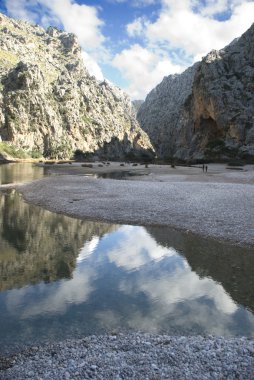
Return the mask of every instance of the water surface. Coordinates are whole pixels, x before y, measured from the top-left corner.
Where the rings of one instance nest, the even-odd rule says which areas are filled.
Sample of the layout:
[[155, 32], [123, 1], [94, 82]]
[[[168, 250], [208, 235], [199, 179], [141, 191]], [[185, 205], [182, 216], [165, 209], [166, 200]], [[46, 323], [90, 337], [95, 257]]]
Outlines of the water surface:
[[31, 163], [10, 163], [8, 164], [0, 164], [0, 185], [15, 183], [32, 181], [33, 180], [38, 179], [44, 176], [47, 172], [48, 168], [44, 167], [39, 167]]
[[166, 228], [123, 225], [84, 221], [56, 214], [26, 203], [16, 191], [8, 191], [0, 193], [0, 331], [1, 350], [10, 345], [56, 340], [106, 332], [137, 330], [175, 334], [211, 334], [229, 336], [245, 335], [254, 337], [254, 257], [253, 250], [229, 246], [189, 234], [185, 234]]

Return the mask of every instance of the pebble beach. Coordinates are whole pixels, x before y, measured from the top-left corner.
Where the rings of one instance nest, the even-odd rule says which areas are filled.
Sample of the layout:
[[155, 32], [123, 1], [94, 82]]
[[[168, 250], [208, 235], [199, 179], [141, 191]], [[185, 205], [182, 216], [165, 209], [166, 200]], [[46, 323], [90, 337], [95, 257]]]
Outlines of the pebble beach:
[[70, 340], [56, 344], [49, 344], [39, 347], [33, 347], [19, 354], [0, 362], [1, 367], [0, 374], [0, 380], [20, 380], [31, 379], [35, 380], [78, 379], [115, 379], [120, 380], [131, 379], [235, 379], [250, 380], [254, 378], [254, 340], [243, 338], [226, 339], [218, 337], [175, 337], [164, 335], [153, 335], [137, 333], [99, 336], [91, 336], [75, 341]]

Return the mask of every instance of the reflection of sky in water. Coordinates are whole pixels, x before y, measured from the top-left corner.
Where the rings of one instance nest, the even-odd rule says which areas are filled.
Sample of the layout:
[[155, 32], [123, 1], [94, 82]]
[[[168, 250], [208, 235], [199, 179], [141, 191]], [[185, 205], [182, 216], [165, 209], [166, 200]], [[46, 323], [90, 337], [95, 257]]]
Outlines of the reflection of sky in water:
[[200, 278], [190, 267], [184, 257], [178, 254], [174, 248], [160, 246], [144, 227], [121, 226], [114, 232], [105, 234], [102, 238], [95, 236], [84, 244], [77, 259], [77, 266], [72, 275], [72, 279], [58, 281], [53, 283], [42, 283], [4, 292], [0, 296], [3, 313], [0, 314], [1, 332], [4, 338], [5, 331], [10, 331], [12, 325], [18, 322], [15, 332], [27, 334], [31, 337], [42, 334], [59, 337], [60, 331], [64, 334], [73, 334], [73, 327], [77, 333], [95, 333], [104, 329], [136, 329], [149, 331], [208, 333], [221, 335], [254, 334], [254, 316], [242, 307], [235, 304], [231, 297], [227, 294], [222, 286], [208, 277]]

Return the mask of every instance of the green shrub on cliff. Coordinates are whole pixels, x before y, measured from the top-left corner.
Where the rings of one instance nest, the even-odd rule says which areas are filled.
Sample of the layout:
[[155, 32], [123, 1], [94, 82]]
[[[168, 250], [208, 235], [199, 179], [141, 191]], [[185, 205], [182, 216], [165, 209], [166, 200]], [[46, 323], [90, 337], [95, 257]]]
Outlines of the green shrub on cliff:
[[19, 148], [16, 147], [10, 143], [4, 142], [0, 142], [0, 154], [8, 159], [9, 158], [16, 158], [23, 159], [28, 158], [28, 154], [23, 150]]

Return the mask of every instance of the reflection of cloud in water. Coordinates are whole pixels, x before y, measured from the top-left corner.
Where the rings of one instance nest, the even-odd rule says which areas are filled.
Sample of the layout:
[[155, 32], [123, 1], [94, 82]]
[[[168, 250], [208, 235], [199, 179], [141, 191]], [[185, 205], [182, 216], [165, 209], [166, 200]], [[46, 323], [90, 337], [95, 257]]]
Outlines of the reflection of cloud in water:
[[[139, 291], [143, 292], [149, 296], [151, 300], [155, 301], [163, 305], [170, 305], [179, 302], [189, 301], [203, 297], [213, 300], [218, 310], [228, 314], [232, 314], [236, 311], [237, 307], [235, 304], [225, 291], [221, 285], [217, 284], [212, 280], [208, 278], [200, 279], [197, 274], [188, 269], [179, 269], [170, 277], [164, 275], [164, 277], [156, 278], [149, 273], [148, 277], [143, 276], [139, 279], [131, 290], [131, 293]], [[120, 289], [124, 289], [123, 283]]]
[[[229, 334], [234, 332], [234, 325], [240, 310], [221, 285], [206, 277], [201, 279], [196, 273], [192, 271], [186, 260], [173, 249], [159, 246], [143, 227], [122, 226], [116, 232], [107, 234], [100, 239], [96, 237], [85, 243], [77, 259], [78, 268], [73, 272], [73, 278], [69, 280], [63, 280], [56, 283], [26, 287], [22, 289], [10, 291], [7, 296], [8, 308], [12, 314], [17, 313], [23, 318], [38, 317], [48, 314], [63, 314], [73, 306], [85, 303], [93, 293], [94, 299], [103, 299], [103, 305], [97, 303], [92, 313], [92, 325], [96, 319], [97, 326], [111, 329], [115, 327], [139, 329], [147, 331], [168, 331], [172, 328], [181, 331], [197, 327], [200, 333]], [[248, 313], [244, 311], [244, 317], [249, 326], [254, 326], [253, 317], [248, 320]]]
[[[129, 324], [132, 328], [151, 329], [155, 331], [160, 329], [169, 317], [176, 327], [181, 327], [186, 328], [197, 325], [205, 332], [212, 332], [216, 334], [222, 334], [229, 333], [234, 316], [238, 309], [237, 305], [233, 301], [225, 291], [222, 286], [207, 278], [200, 279], [197, 274], [191, 271], [190, 267], [187, 265], [183, 268], [178, 267], [174, 274], [163, 273], [157, 268], [143, 272], [140, 276], [130, 281], [126, 280], [121, 282], [120, 287], [121, 291], [129, 295], [136, 295], [140, 293], [144, 293], [153, 305], [145, 315], [137, 311], [130, 317]], [[160, 277], [156, 276], [159, 271]]]
[[93, 237], [91, 241], [87, 241], [84, 245], [80, 252], [79, 256], [77, 258], [77, 264], [81, 263], [82, 262], [88, 258], [89, 256], [93, 254], [93, 253], [96, 249], [100, 240], [99, 237], [95, 236], [96, 237]]
[[108, 329], [113, 329], [117, 326], [121, 325], [122, 317], [123, 316], [119, 313], [115, 311], [109, 310], [103, 310], [98, 312], [97, 312], [94, 317], [99, 321], [100, 325], [100, 327]]
[[[46, 314], [64, 314], [70, 305], [80, 304], [84, 302], [88, 299], [90, 294], [94, 289], [92, 283], [96, 277], [96, 271], [92, 268], [88, 266], [79, 267], [73, 272], [73, 278], [70, 280], [62, 280], [57, 283], [47, 284], [42, 283], [36, 286], [36, 290], [33, 286], [28, 286], [21, 289], [10, 291], [7, 298], [7, 304], [8, 310], [12, 313], [16, 313], [17, 309], [20, 310], [22, 318], [24, 318]], [[82, 263], [93, 254], [100, 240], [96, 235], [92, 240], [86, 242], [81, 250], [77, 260], [78, 265]], [[37, 297], [34, 296], [35, 292], [36, 291]]]
[[[71, 304], [74, 305], [80, 304], [84, 302], [88, 299], [90, 294], [94, 289], [91, 283], [96, 279], [96, 274], [95, 270], [87, 266], [83, 267], [78, 267], [73, 273], [73, 278], [70, 280], [63, 280], [55, 284], [45, 284], [43, 283], [37, 286], [39, 294], [43, 294], [43, 300], [40, 296], [34, 299], [33, 294], [32, 287], [27, 287], [17, 290], [11, 291], [8, 297], [8, 307], [10, 311], [18, 308], [22, 309], [21, 316], [25, 318], [43, 314], [63, 314]], [[92, 240], [86, 242], [81, 250], [79, 255], [77, 258], [77, 264], [80, 264], [93, 254], [100, 240], [96, 235]], [[32, 295], [31, 302], [27, 304], [24, 300], [28, 299], [29, 294]]]
[[[10, 291], [7, 301], [7, 306], [10, 312], [16, 313], [17, 309], [21, 309], [21, 316], [24, 318], [45, 314], [65, 313], [65, 312], [70, 304], [80, 304], [86, 301], [93, 290], [92, 283], [96, 276], [95, 271], [88, 267], [84, 267], [82, 271], [76, 270], [73, 274], [73, 278], [70, 280], [63, 280], [55, 284], [40, 284], [37, 296], [33, 294], [32, 287], [27, 287], [17, 290]], [[39, 297], [42, 293], [43, 298]]]
[[114, 262], [118, 267], [121, 267], [127, 270], [132, 270], [137, 269], [146, 264], [152, 261], [159, 261], [166, 257], [172, 256], [178, 253], [172, 248], [166, 248], [158, 245], [154, 239], [149, 235], [145, 228], [141, 227], [124, 226], [119, 228], [117, 232], [115, 233], [116, 237], [120, 234], [121, 238], [117, 243], [115, 247], [106, 253], [110, 261], [110, 262]]
[[[170, 323], [181, 329], [199, 325], [200, 331], [218, 334], [229, 334], [235, 314], [239, 309], [221, 285], [208, 278], [200, 279], [198, 275], [192, 271], [186, 260], [173, 249], [159, 246], [143, 227], [122, 226], [115, 234], [116, 236], [120, 234], [121, 238], [107, 253], [109, 260], [127, 271], [139, 269], [138, 275], [127, 277], [119, 283], [120, 291], [132, 297], [137, 297], [141, 294], [145, 294], [150, 306], [146, 313], [140, 308], [136, 308], [126, 317], [129, 328], [159, 331], [164, 324], [167, 329], [167, 321], [171, 319]], [[96, 314], [102, 324], [107, 320], [110, 326], [118, 325], [120, 319], [118, 313], [113, 314], [108, 311]], [[172, 257], [170, 264], [164, 270], [160, 263], [164, 259], [163, 263], [169, 263], [168, 257]], [[172, 265], [174, 270], [170, 271]]]

